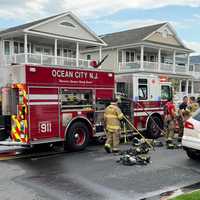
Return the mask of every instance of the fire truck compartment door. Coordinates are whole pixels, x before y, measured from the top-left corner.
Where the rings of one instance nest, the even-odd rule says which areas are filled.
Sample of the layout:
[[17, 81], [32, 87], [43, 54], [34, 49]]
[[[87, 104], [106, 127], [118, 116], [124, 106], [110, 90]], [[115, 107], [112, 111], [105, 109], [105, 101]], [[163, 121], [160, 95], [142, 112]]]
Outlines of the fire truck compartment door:
[[30, 135], [32, 140], [49, 138], [58, 137], [59, 135], [59, 119], [58, 115], [59, 111], [58, 105], [53, 105], [49, 104], [51, 105], [30, 105]]
[[59, 119], [60, 121], [59, 114], [59, 108], [58, 93], [58, 89], [56, 88], [40, 88], [30, 87], [29, 90], [29, 97], [28, 95], [29, 102], [29, 106], [28, 110], [29, 112], [29, 122], [28, 127], [29, 125], [30, 139], [33, 140], [51, 138], [51, 139], [55, 137], [59, 137], [60, 132]]

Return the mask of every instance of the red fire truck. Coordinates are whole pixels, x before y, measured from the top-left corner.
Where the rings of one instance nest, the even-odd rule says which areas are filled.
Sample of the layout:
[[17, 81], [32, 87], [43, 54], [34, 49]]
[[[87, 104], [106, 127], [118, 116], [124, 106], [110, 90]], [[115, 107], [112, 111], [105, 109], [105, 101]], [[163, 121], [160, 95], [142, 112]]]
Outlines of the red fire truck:
[[87, 146], [89, 139], [96, 135], [100, 134], [104, 132], [103, 121], [103, 111], [114, 95], [114, 74], [110, 72], [105, 72], [98, 70], [89, 70], [73, 69], [61, 67], [53, 67], [29, 65], [12, 65], [10, 71], [10, 80], [7, 86], [2, 89], [2, 112], [1, 127], [2, 125], [1, 132], [8, 135], [12, 138], [12, 142], [9, 141], [9, 144], [30, 146], [43, 143], [64, 142], [64, 146], [72, 150], [79, 150], [83, 149]]
[[172, 98], [172, 90], [171, 83], [167, 81], [165, 77], [160, 77], [156, 75], [140, 74], [132, 74], [119, 74], [115, 76], [116, 80], [116, 93], [120, 96], [121, 102], [120, 106], [122, 110], [129, 118], [133, 123], [135, 127], [141, 131], [146, 130], [147, 136], [151, 138], [155, 138], [159, 137], [163, 128], [164, 106], [167, 99]]

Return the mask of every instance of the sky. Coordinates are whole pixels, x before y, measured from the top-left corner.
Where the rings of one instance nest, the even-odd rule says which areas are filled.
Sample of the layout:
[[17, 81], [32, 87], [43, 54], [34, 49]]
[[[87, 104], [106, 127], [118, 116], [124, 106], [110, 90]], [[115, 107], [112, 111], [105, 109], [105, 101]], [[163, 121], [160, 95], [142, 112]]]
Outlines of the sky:
[[0, 29], [4, 29], [13, 26], [18, 25], [35, 20], [70, 10], [75, 14], [97, 34], [102, 34], [120, 31], [162, 22], [168, 22], [172, 24], [176, 31], [180, 39], [184, 42], [187, 47], [193, 49], [196, 53], [194, 54], [200, 54], [200, 0], [125, 0], [53, 0], [0, 0]]

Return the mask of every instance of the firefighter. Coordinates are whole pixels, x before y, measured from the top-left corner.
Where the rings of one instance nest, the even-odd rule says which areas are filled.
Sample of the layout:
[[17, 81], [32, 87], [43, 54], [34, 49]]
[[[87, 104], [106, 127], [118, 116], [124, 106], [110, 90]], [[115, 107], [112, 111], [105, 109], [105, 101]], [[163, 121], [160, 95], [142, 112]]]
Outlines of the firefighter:
[[119, 121], [123, 120], [124, 116], [119, 107], [118, 108], [118, 104], [117, 99], [113, 99], [113, 100], [109, 106], [105, 109], [104, 118], [105, 126], [107, 137], [106, 143], [105, 144], [105, 148], [106, 152], [111, 153], [111, 152], [115, 153], [119, 151], [120, 134], [121, 128], [121, 122]]
[[188, 116], [188, 112], [187, 108], [188, 104], [188, 98], [189, 97], [185, 96], [183, 97], [183, 101], [179, 106], [178, 114], [179, 114], [178, 118], [179, 130], [179, 139], [180, 141], [183, 135], [184, 127], [185, 117]]
[[191, 96], [189, 99], [189, 104], [187, 108], [189, 110], [191, 115], [199, 108], [199, 104], [196, 102], [195, 97]]
[[175, 104], [174, 106], [173, 102], [171, 98], [169, 99], [168, 100], [168, 101], [165, 106], [165, 118], [166, 134], [166, 143], [168, 148], [172, 147], [173, 145], [174, 132], [175, 124], [176, 113]]

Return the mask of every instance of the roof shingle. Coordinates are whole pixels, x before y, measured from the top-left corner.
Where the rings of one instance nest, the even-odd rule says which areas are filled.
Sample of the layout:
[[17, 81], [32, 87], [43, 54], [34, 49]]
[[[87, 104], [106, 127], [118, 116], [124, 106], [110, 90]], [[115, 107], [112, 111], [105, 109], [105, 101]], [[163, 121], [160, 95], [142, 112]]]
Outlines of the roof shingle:
[[112, 47], [116, 46], [132, 44], [141, 42], [143, 39], [153, 32], [160, 28], [167, 23], [161, 23], [155, 25], [147, 26], [135, 29], [128, 30], [124, 31], [118, 32], [102, 35], [100, 37], [109, 45], [106, 47]]

